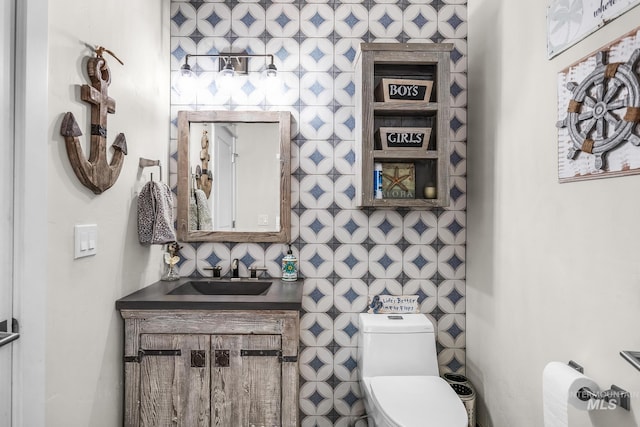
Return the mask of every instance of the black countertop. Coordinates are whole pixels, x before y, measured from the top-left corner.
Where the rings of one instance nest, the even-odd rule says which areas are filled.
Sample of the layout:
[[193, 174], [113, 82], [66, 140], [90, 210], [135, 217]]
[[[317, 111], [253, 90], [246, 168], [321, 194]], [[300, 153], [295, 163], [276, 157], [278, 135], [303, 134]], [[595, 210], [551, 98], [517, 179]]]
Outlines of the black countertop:
[[189, 281], [216, 281], [214, 279], [182, 278], [176, 281], [158, 281], [116, 301], [116, 309], [121, 310], [127, 309], [152, 310], [262, 310], [300, 310], [301, 306], [303, 287], [303, 282], [300, 278], [297, 282], [286, 282], [279, 279], [269, 279], [274, 281], [265, 295], [170, 295], [169, 293], [178, 287]]

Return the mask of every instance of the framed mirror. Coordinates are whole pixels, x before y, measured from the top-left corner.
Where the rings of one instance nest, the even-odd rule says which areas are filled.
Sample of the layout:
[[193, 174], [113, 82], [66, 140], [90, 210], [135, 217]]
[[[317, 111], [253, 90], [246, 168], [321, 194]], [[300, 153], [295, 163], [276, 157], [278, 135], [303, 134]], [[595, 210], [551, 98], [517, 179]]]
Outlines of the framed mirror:
[[290, 112], [244, 111], [178, 111], [178, 181], [177, 232], [179, 241], [191, 242], [290, 242], [290, 193], [291, 189], [290, 164]]

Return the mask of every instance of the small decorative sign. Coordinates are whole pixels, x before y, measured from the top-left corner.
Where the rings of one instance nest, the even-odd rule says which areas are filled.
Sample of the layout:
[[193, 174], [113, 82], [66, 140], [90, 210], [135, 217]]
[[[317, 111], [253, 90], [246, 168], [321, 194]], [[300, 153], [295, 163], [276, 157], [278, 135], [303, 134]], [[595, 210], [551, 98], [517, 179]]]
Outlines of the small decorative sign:
[[418, 149], [428, 145], [431, 132], [431, 128], [401, 127], [381, 127], [376, 133], [376, 139], [379, 143], [382, 149]]
[[376, 101], [388, 102], [393, 101], [428, 102], [430, 98], [433, 84], [433, 81], [425, 80], [399, 79], [390, 79], [382, 78], [375, 90], [375, 97]]
[[382, 163], [382, 195], [384, 199], [415, 199], [415, 167], [413, 163]]
[[388, 295], [377, 295], [372, 297], [369, 306], [369, 313], [384, 313], [403, 314], [418, 313], [418, 295], [404, 295], [400, 296]]
[[606, 24], [639, 4], [640, 0], [552, 0], [548, 8], [547, 19], [548, 49], [548, 59], [552, 58], [573, 45]]

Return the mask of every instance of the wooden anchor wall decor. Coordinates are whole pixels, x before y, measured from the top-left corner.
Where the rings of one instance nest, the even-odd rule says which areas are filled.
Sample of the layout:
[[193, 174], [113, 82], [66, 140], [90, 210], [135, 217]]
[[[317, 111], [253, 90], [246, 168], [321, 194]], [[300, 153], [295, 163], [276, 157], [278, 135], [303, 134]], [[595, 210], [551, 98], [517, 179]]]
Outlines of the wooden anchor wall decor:
[[124, 65], [112, 52], [98, 45], [95, 49], [95, 57], [89, 57], [87, 64], [87, 70], [91, 82], [91, 86], [84, 84], [81, 88], [81, 99], [91, 105], [91, 126], [90, 153], [88, 161], [83, 152], [79, 137], [83, 135], [72, 113], [68, 112], [64, 115], [60, 132], [64, 136], [67, 153], [73, 169], [80, 182], [97, 194], [101, 194], [112, 186], [116, 182], [123, 165], [124, 157], [127, 153], [126, 138], [122, 132], [117, 135], [113, 144], [114, 152], [110, 163], [107, 162], [107, 113], [115, 113], [115, 99], [108, 97], [108, 87], [111, 81], [110, 70], [103, 55], [104, 52], [108, 53], [119, 62]]

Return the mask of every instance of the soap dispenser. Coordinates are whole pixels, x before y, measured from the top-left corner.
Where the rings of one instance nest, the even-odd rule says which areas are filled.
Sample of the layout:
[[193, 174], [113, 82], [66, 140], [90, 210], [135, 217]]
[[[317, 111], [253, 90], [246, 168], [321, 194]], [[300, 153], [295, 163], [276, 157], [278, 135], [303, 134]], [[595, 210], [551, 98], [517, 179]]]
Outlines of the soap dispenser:
[[282, 258], [282, 281], [296, 281], [298, 276], [298, 272], [297, 259], [292, 253], [291, 244], [289, 244], [289, 248], [286, 255]]

